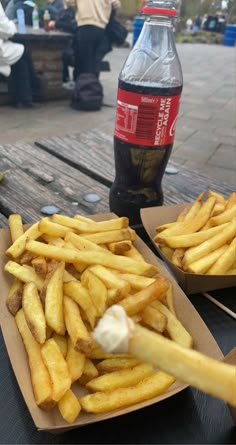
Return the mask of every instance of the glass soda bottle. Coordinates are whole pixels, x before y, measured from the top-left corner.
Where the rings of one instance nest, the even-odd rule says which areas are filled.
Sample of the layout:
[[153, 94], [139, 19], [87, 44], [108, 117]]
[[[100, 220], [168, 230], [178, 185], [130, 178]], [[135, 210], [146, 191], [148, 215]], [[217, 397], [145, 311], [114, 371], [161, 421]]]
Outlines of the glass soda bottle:
[[110, 210], [121, 216], [128, 216], [131, 224], [140, 224], [140, 208], [162, 205], [163, 201], [163, 193], [161, 184], [163, 175], [172, 150], [183, 82], [181, 65], [176, 50], [173, 29], [173, 22], [177, 14], [175, 0], [163, 1], [147, 1], [142, 13], [147, 17], [138, 40], [129, 55], [119, 75], [114, 140], [115, 169], [116, 171], [115, 180], [110, 189]]

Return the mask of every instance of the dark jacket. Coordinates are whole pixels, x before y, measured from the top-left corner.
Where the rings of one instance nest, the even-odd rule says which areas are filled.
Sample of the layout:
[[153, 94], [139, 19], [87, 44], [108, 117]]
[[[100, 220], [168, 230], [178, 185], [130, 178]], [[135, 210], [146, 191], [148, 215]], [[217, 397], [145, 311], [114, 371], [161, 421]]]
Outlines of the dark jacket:
[[72, 33], [76, 33], [75, 32], [77, 28], [77, 24], [75, 18], [75, 12], [73, 8], [69, 7], [69, 8], [61, 10], [56, 21], [56, 29], [66, 32]]

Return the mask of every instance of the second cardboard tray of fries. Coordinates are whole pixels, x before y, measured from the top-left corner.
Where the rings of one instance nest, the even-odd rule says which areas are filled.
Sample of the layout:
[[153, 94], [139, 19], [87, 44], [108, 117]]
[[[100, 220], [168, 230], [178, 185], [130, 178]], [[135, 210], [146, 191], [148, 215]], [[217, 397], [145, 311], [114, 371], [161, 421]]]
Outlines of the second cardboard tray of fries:
[[176, 221], [158, 226], [155, 229], [157, 233], [154, 238], [155, 243], [172, 264], [183, 271], [188, 273], [214, 275], [236, 275], [236, 194], [234, 191], [227, 199], [221, 194], [210, 190], [207, 194], [201, 193], [192, 205], [186, 207], [178, 216]]
[[[152, 398], [165, 391], [175, 380], [166, 374], [166, 379], [159, 380], [157, 371], [148, 364], [126, 354], [108, 354], [99, 347], [92, 338], [92, 331], [107, 308], [115, 304], [120, 304], [134, 321], [162, 335], [187, 348], [193, 348], [193, 338], [177, 318], [171, 283], [163, 276], [159, 275], [157, 268], [146, 261], [133, 245], [137, 235], [130, 227], [126, 217], [97, 222], [80, 215], [73, 217], [58, 215], [42, 219], [25, 230], [20, 215], [11, 215], [8, 220], [12, 243], [6, 252], [8, 259], [4, 270], [12, 275], [13, 281], [8, 293], [6, 304], [15, 321], [25, 347], [28, 359], [35, 402], [41, 409], [50, 410], [56, 406], [64, 420], [69, 423], [75, 422], [82, 410], [94, 413], [106, 412]], [[222, 224], [227, 226], [231, 223], [224, 216], [235, 204], [232, 197], [224, 204], [224, 210], [216, 215], [210, 217], [218, 202], [215, 196], [209, 196], [205, 205], [199, 197], [188, 212], [198, 207], [207, 207], [208, 219], [204, 219], [205, 230], [212, 230], [208, 220], [222, 214]], [[84, 388], [88, 394], [78, 398], [73, 391], [74, 382]], [[235, 238], [235, 232], [231, 239], [227, 237], [228, 245], [224, 250], [226, 252]], [[157, 232], [164, 235], [168, 227]], [[106, 402], [100, 403], [101, 393]], [[173, 232], [172, 238], [182, 236]], [[235, 267], [231, 261], [229, 268]], [[231, 200], [233, 205], [226, 204]]]

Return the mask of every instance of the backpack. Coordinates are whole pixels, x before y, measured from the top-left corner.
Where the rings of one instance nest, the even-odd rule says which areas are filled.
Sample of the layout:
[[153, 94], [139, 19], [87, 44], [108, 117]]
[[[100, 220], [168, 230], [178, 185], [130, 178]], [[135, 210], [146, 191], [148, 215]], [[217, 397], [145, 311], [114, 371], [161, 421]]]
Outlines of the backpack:
[[122, 45], [123, 45], [125, 41], [128, 34], [127, 30], [120, 22], [115, 19], [113, 15], [112, 15], [108, 24], [105, 31], [108, 38], [111, 44]]
[[76, 81], [74, 90], [72, 94], [72, 100], [71, 104], [72, 108], [77, 110], [92, 111], [96, 111], [101, 109], [103, 100], [103, 89], [101, 84], [95, 74], [89, 73], [84, 73], [79, 75]]

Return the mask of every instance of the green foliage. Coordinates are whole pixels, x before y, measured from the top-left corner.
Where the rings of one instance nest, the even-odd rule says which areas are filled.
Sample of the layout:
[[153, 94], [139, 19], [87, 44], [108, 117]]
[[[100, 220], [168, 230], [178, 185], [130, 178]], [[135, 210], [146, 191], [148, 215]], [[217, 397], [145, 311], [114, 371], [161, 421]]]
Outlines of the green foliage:
[[39, 8], [46, 5], [47, 4], [47, 0], [34, 0], [38, 7]]

